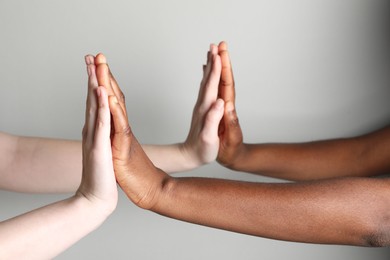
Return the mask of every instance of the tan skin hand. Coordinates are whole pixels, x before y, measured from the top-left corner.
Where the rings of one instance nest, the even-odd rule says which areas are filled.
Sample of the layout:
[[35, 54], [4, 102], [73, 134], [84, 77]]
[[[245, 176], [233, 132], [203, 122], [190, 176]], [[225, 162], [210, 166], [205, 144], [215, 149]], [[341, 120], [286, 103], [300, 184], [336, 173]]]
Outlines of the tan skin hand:
[[218, 51], [221, 58], [222, 66], [221, 77], [219, 87], [219, 96], [225, 101], [225, 106], [224, 115], [219, 126], [219, 131], [220, 145], [217, 160], [220, 164], [230, 168], [234, 166], [235, 162], [237, 162], [241, 156], [245, 156], [245, 146], [243, 142], [243, 136], [235, 107], [235, 85], [232, 68], [226, 43], [225, 42], [221, 42], [218, 47]]
[[[165, 179], [170, 177], [165, 173], [155, 167], [144, 152], [142, 148], [133, 134], [127, 118], [124, 98], [120, 102], [116, 96], [112, 95], [109, 102], [113, 125], [113, 131], [111, 135], [112, 155], [115, 174], [117, 181], [129, 198], [133, 202], [140, 207], [146, 209], [151, 209], [155, 204]], [[115, 89], [119, 90], [117, 83], [113, 86], [108, 67], [106, 63], [101, 63], [106, 61], [103, 55], [99, 54], [95, 60], [97, 73], [97, 79], [99, 83], [108, 89]], [[124, 94], [119, 95], [123, 97]]]

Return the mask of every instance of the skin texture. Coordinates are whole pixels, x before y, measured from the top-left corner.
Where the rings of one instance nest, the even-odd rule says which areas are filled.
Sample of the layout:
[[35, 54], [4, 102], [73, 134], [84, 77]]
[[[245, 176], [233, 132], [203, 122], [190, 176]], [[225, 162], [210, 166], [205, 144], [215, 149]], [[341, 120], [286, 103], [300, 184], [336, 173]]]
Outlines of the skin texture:
[[[73, 192], [80, 186], [82, 167], [82, 147], [81, 142], [75, 141], [30, 137], [16, 136], [0, 132], [0, 189], [22, 192], [46, 193]], [[169, 173], [188, 171], [215, 160], [217, 156], [219, 147], [218, 126], [223, 113], [223, 99], [217, 99], [218, 85], [221, 64], [219, 58], [215, 55], [218, 51], [216, 46], [211, 45], [207, 57], [207, 63], [203, 68], [203, 78], [201, 82], [198, 99], [194, 108], [192, 120], [188, 136], [183, 143], [164, 145], [142, 145], [148, 156], [156, 166]], [[125, 114], [125, 97], [109, 69], [108, 64], [96, 71], [100, 79], [103, 73], [109, 73], [109, 78], [105, 78], [101, 85], [107, 86], [107, 92], [109, 96], [115, 96]], [[107, 64], [104, 55], [98, 54], [96, 58], [96, 62]], [[95, 59], [92, 55], [87, 55], [90, 59]], [[89, 74], [89, 81], [93, 80]], [[214, 58], [219, 59], [214, 62]]]
[[[388, 179], [378, 179], [355, 177], [348, 177], [292, 183], [252, 183], [219, 179], [203, 178], [174, 178], [154, 166], [142, 149], [131, 130], [125, 111], [112, 97], [109, 104], [115, 128], [112, 145], [115, 174], [119, 184], [131, 201], [140, 207], [172, 218], [202, 225], [268, 238], [310, 243], [339, 244], [367, 246], [385, 246], [390, 244], [390, 183]], [[243, 143], [232, 137], [241, 132], [234, 107], [234, 87], [231, 66], [227, 63], [228, 59], [226, 43], [220, 43], [218, 55], [222, 63], [221, 80], [219, 86], [219, 95], [225, 102], [224, 116], [220, 126], [220, 150], [218, 156], [220, 162], [228, 156], [240, 156], [241, 148], [231, 150], [231, 146], [242, 147]]]
[[112, 161], [110, 134], [110, 115], [107, 94], [105, 88], [97, 86], [95, 67], [92, 60], [87, 57], [88, 71], [91, 77], [88, 86], [88, 92], [85, 123], [83, 131], [82, 161], [83, 161], [82, 181], [75, 195], [69, 198], [32, 211], [0, 223], [0, 259], [49, 259], [53, 258], [99, 226], [113, 211], [117, 204], [118, 194]]

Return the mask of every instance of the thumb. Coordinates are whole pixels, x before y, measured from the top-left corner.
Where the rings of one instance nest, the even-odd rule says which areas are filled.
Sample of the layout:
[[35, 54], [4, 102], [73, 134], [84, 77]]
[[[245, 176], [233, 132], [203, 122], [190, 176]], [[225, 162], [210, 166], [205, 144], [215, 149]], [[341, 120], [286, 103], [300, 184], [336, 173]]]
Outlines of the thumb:
[[130, 145], [132, 137], [132, 132], [128, 122], [128, 119], [116, 97], [113, 95], [109, 97], [109, 106], [112, 117], [112, 123], [113, 129], [111, 134], [113, 135], [112, 141], [112, 145], [116, 148], [115, 152], [122, 158], [126, 158]]
[[212, 106], [206, 115], [206, 116], [202, 132], [203, 137], [208, 140], [217, 136], [218, 136], [218, 129], [219, 125], [224, 113], [224, 101], [221, 99], [217, 99], [217, 100]]
[[240, 142], [242, 138], [242, 134], [240, 125], [236, 110], [232, 101], [230, 101], [225, 104], [224, 119], [224, 134], [225, 138], [224, 139], [229, 143], [233, 143]]

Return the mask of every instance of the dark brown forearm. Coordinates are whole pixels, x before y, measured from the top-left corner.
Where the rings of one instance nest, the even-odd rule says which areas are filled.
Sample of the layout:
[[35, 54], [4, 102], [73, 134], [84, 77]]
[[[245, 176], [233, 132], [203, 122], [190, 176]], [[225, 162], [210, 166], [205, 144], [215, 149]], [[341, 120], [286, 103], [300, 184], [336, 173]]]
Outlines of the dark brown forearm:
[[214, 179], [196, 178], [178, 178], [170, 180], [165, 187], [165, 192], [153, 209], [157, 213], [180, 220], [241, 233], [269, 238], [300, 242], [338, 244], [363, 245], [379, 245], [378, 241], [389, 243], [384, 237], [388, 237], [388, 230], [378, 230], [379, 226], [384, 226], [388, 213], [390, 193], [388, 181], [365, 179], [343, 179], [313, 182], [282, 184], [271, 184], [249, 183]]
[[372, 176], [390, 172], [390, 128], [386, 128], [379, 131], [366, 135], [354, 138], [328, 140], [304, 143], [288, 144], [246, 144], [244, 153], [231, 168], [235, 170], [260, 174], [283, 179], [294, 180], [308, 180], [352, 176]]

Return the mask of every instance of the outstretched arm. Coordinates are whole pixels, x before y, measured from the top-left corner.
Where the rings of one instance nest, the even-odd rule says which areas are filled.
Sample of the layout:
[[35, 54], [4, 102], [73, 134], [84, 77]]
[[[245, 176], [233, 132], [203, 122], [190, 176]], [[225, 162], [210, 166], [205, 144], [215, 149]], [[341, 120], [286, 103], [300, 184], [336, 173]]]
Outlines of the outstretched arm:
[[82, 167], [82, 150], [80, 141], [75, 141], [54, 139], [33, 137], [16, 136], [5, 133], [0, 133], [0, 189], [24, 192], [55, 193], [74, 192], [80, 184]]
[[[83, 132], [83, 155], [82, 182], [75, 195], [67, 199], [46, 206], [13, 218], [0, 223], [0, 259], [50, 259], [56, 256], [96, 228], [109, 216], [116, 206], [117, 200], [117, 188], [113, 169], [110, 142], [110, 114], [108, 106], [108, 97], [104, 89], [90, 82], [88, 94], [86, 120]], [[94, 74], [94, 67], [89, 66], [89, 70]]]
[[388, 216], [390, 209], [390, 180], [350, 178], [297, 183], [275, 184], [251, 183], [218, 179], [198, 178], [174, 178], [154, 166], [142, 149], [131, 130], [125, 112], [115, 99], [111, 97], [110, 105], [115, 133], [112, 139], [113, 162], [117, 181], [132, 202], [142, 208], [150, 210], [162, 215], [189, 222], [246, 234], [276, 239], [313, 243], [342, 244], [369, 246], [381, 246], [390, 244], [390, 224]]
[[222, 69], [219, 93], [226, 105], [224, 115], [220, 129], [220, 147], [217, 159], [219, 163], [233, 170], [255, 173], [290, 180], [310, 180], [350, 176], [370, 176], [388, 173], [390, 169], [390, 126], [372, 133], [357, 137], [292, 144], [252, 144], [244, 143], [243, 137], [235, 107], [235, 86], [232, 69], [226, 44], [222, 42], [219, 46], [219, 54], [221, 55]]

